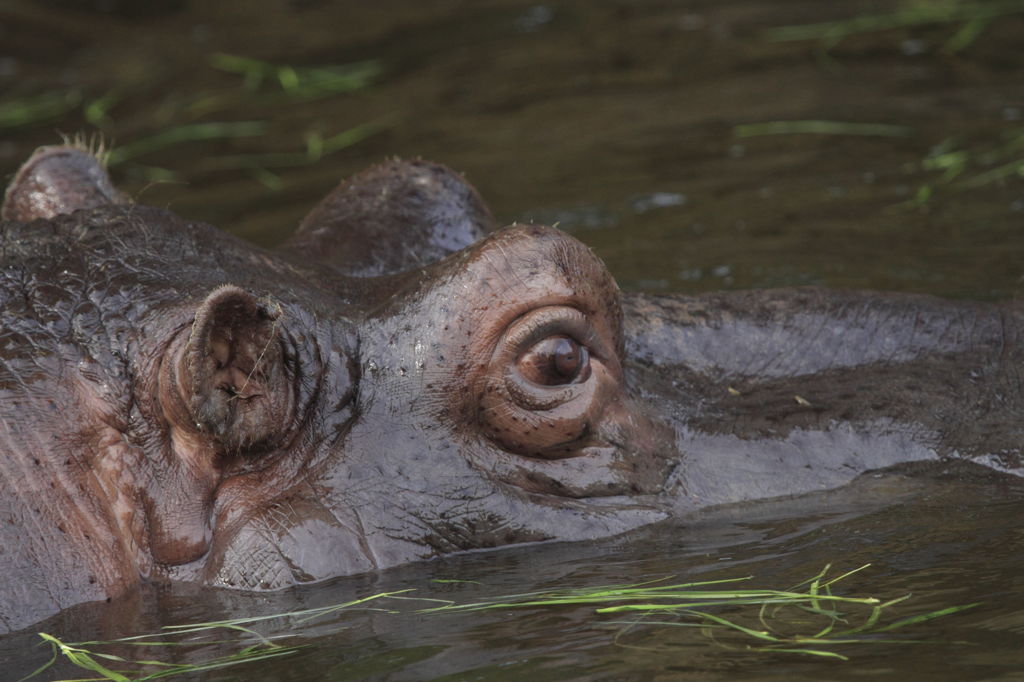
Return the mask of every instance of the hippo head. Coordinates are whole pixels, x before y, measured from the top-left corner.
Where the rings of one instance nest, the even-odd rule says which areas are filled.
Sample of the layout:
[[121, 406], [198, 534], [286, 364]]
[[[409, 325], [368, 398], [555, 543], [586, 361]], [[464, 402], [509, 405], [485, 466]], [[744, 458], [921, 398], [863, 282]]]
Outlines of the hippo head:
[[[22, 401], [19, 415], [41, 431], [74, 434], [25, 455], [44, 461], [45, 476], [71, 481], [40, 516], [67, 517], [73, 508], [89, 517], [62, 537], [100, 585], [76, 588], [88, 598], [119, 592], [143, 575], [254, 589], [269, 589], [385, 567], [456, 551], [522, 542], [609, 536], [666, 516], [658, 497], [677, 458], [674, 432], [650, 416], [625, 384], [623, 324], [618, 287], [599, 259], [583, 244], [554, 228], [529, 225], [498, 229], [474, 190], [447, 168], [419, 161], [386, 163], [341, 184], [279, 249], [269, 252], [162, 210], [133, 205], [114, 189], [99, 163], [81, 149], [44, 148], [24, 165], [7, 192], [4, 208], [7, 271], [28, 267], [65, 285], [47, 305], [57, 309], [85, 295], [94, 308], [71, 310], [69, 329], [30, 306], [25, 323], [41, 335], [33, 343], [62, 348], [50, 388], [67, 393], [67, 406], [59, 414]], [[58, 578], [72, 569], [43, 566], [36, 550], [14, 560]], [[0, 494], [24, 500], [39, 486], [6, 484]], [[97, 326], [87, 341], [73, 331], [86, 318]]]
[[0, 505], [0, 569], [20, 587], [0, 594], [0, 627], [17, 628], [76, 602], [122, 594], [149, 577], [252, 589], [270, 589], [386, 567], [456, 551], [551, 539], [574, 540], [607, 536], [703, 506], [835, 488], [863, 473], [907, 462], [971, 460], [1022, 476], [1019, 369], [1024, 360], [1024, 310], [1020, 305], [953, 302], [920, 296], [807, 289], [686, 296], [622, 296], [604, 266], [584, 245], [554, 228], [529, 225], [496, 230], [488, 210], [467, 182], [444, 167], [420, 161], [384, 163], [336, 187], [281, 246], [270, 252], [166, 211], [135, 205], [114, 189], [101, 166], [83, 150], [61, 147], [41, 150], [22, 167], [7, 191], [0, 230]]
[[[360, 300], [355, 319], [358, 341], [347, 361], [355, 378], [346, 404], [330, 399], [331, 408], [346, 416], [343, 427], [317, 436], [324, 441], [290, 457], [308, 463], [302, 480], [286, 492], [261, 480], [255, 489], [244, 476], [223, 481], [218, 490], [219, 514], [211, 550], [203, 565], [203, 580], [225, 585], [272, 586], [368, 570], [455, 551], [556, 538], [579, 539], [607, 536], [665, 517], [657, 499], [675, 458], [672, 434], [629, 395], [624, 379], [622, 321], [617, 287], [601, 262], [582, 243], [551, 227], [521, 226], [498, 231], [435, 263], [404, 273], [361, 281], [362, 293], [346, 295]], [[320, 423], [298, 415], [304, 448]], [[288, 311], [275, 319], [288, 330]]]

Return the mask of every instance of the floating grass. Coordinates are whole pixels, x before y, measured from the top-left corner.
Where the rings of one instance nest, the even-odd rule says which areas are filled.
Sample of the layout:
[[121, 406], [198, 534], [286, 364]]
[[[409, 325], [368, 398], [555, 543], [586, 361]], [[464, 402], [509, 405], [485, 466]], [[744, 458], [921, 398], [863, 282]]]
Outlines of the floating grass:
[[[1013, 178], [1024, 178], [1024, 128], [1006, 134], [1003, 142], [985, 149], [960, 148], [954, 139], [950, 138], [935, 146], [920, 163], [920, 170], [940, 173], [938, 180], [920, 185], [913, 198], [901, 205], [920, 206], [927, 204], [935, 194], [939, 186], [947, 186], [954, 190], [975, 189]], [[833, 135], [905, 138], [911, 134], [911, 128], [899, 125], [872, 123], [857, 123], [822, 120], [794, 120], [761, 122], [734, 126], [734, 135], [739, 138], [775, 135]]]
[[[621, 585], [535, 591], [487, 598], [463, 603], [411, 596], [412, 589], [381, 593], [335, 605], [276, 614], [164, 627], [160, 632], [106, 641], [67, 643], [48, 633], [39, 634], [54, 650], [51, 660], [23, 680], [35, 677], [61, 659], [99, 676], [92, 679], [134, 682], [231, 667], [298, 654], [312, 646], [281, 641], [298, 633], [303, 625], [341, 611], [357, 609], [383, 612], [399, 617], [410, 612], [379, 606], [380, 600], [430, 602], [435, 605], [413, 611], [418, 616], [529, 608], [540, 609], [592, 606], [596, 624], [619, 628], [612, 641], [624, 647], [641, 648], [624, 642], [625, 636], [640, 629], [660, 629], [664, 635], [678, 629], [697, 629], [716, 645], [750, 652], [798, 654], [842, 660], [850, 657], [833, 650], [840, 646], [886, 643], [921, 643], [892, 633], [972, 608], [978, 604], [959, 605], [893, 619], [893, 608], [907, 601], [909, 595], [885, 601], [876, 598], [835, 594], [833, 587], [869, 566], [865, 565], [831, 578], [829, 565], [813, 577], [789, 589], [743, 588], [753, 577], [744, 577], [670, 584], [664, 579]], [[179, 658], [200, 656], [203, 648], [214, 644], [236, 651], [193, 663], [169, 662], [150, 657], [130, 658], [122, 653], [130, 647], [175, 648], [183, 653]], [[263, 635], [256, 629], [272, 620], [280, 632], [284, 621], [286, 635]], [[439, 584], [460, 584], [474, 590], [480, 584], [473, 581], [435, 580]]]
[[212, 170], [261, 169], [290, 167], [310, 165], [329, 155], [347, 148], [387, 128], [387, 122], [370, 122], [361, 124], [326, 138], [315, 132], [307, 133], [304, 137], [305, 147], [303, 151], [290, 152], [246, 154], [212, 157], [204, 162], [203, 167]]
[[[282, 180], [269, 169], [312, 165], [327, 156], [348, 148], [386, 129], [391, 124], [386, 121], [371, 121], [345, 130], [325, 138], [318, 132], [309, 132], [303, 137], [304, 147], [303, 151], [209, 156], [199, 165], [206, 170], [244, 170], [271, 189], [279, 189]], [[168, 129], [160, 133], [139, 139], [113, 149], [109, 152], [107, 163], [112, 166], [186, 142], [209, 141], [262, 136], [267, 130], [267, 123], [262, 121], [244, 121], [189, 124]], [[158, 172], [151, 179], [162, 180], [167, 176], [176, 181], [177, 177], [171, 170], [153, 169]]]
[[90, 100], [83, 106], [83, 114], [88, 122], [98, 128], [103, 129], [109, 128], [113, 126], [113, 120], [110, 114], [111, 109], [123, 99], [123, 94], [117, 90], [113, 90], [101, 96]]
[[792, 120], [788, 121], [772, 121], [738, 125], [734, 127], [734, 136], [741, 138], [771, 135], [813, 134], [820, 135], [871, 136], [892, 137], [906, 137], [910, 135], [911, 129], [905, 126], [876, 123], [865, 123], [819, 120]]
[[[88, 649], [83, 645], [68, 644], [51, 635], [40, 633], [41, 637], [53, 646], [54, 656], [50, 662], [24, 679], [33, 677], [49, 668], [59, 655], [80, 668], [97, 674], [101, 677], [86, 678], [92, 680], [111, 680], [115, 682], [132, 682], [157, 679], [214, 670], [278, 658], [296, 653], [304, 647], [271, 645], [246, 647], [236, 653], [214, 658], [198, 664], [176, 663], [148, 659], [130, 660], [120, 656]], [[146, 672], [138, 672], [139, 668], [152, 669]], [[98, 641], [88, 645], [104, 644]], [[169, 643], [158, 643], [165, 646]], [[85, 682], [81, 681], [64, 681], [69, 682]]]
[[327, 156], [347, 148], [387, 128], [388, 123], [379, 121], [362, 124], [326, 138], [317, 132], [309, 132], [304, 137], [305, 147], [304, 151], [288, 152], [243, 154], [209, 157], [200, 164], [201, 169], [214, 171], [235, 170], [243, 170], [271, 191], [279, 191], [284, 185], [282, 178], [271, 169], [279, 169], [312, 165]]
[[112, 149], [108, 158], [108, 164], [113, 166], [131, 159], [183, 143], [260, 136], [266, 132], [267, 124], [262, 121], [241, 121], [239, 122], [213, 122], [189, 124], [170, 128], [151, 136], [141, 138], [127, 144]]
[[[138, 682], [237, 666], [293, 655], [307, 649], [308, 645], [282, 644], [278, 642], [282, 637], [269, 637], [261, 634], [253, 627], [265, 622], [287, 620], [296, 628], [310, 622], [346, 610], [390, 611], [368, 604], [389, 598], [398, 598], [410, 589], [377, 594], [343, 603], [291, 612], [189, 624], [165, 626], [160, 632], [126, 637], [108, 641], [94, 641], [67, 643], [48, 633], [39, 633], [40, 637], [52, 646], [53, 655], [49, 661], [19, 682], [36, 677], [62, 659], [77, 667], [100, 676], [87, 679], [120, 682]], [[133, 658], [108, 652], [111, 647], [122, 652], [127, 648], [172, 648], [194, 650], [205, 648], [213, 644], [236, 647], [238, 651], [193, 663], [169, 662], [151, 658]], [[221, 636], [224, 631], [233, 636], [230, 640], [214, 639], [213, 635]]]
[[278, 65], [255, 59], [222, 53], [216, 53], [210, 56], [210, 64], [215, 68], [242, 76], [245, 89], [255, 92], [268, 82], [275, 82], [284, 92], [293, 97], [307, 99], [350, 92], [368, 86], [381, 72], [380, 63], [374, 59], [340, 65], [333, 65], [313, 67], [298, 67], [287, 65]]
[[32, 125], [38, 125], [55, 120], [77, 107], [82, 99], [82, 94], [77, 89], [45, 92], [37, 95], [0, 101], [0, 131]]
[[[672, 584], [655, 581], [626, 585], [534, 592], [498, 597], [464, 604], [452, 603], [424, 610], [430, 613], [592, 605], [595, 614], [628, 614], [636, 619], [604, 621], [608, 625], [624, 626], [615, 641], [636, 628], [698, 628], [711, 639], [718, 641], [716, 633], [741, 638], [738, 647], [748, 651], [802, 654], [847, 660], [849, 656], [830, 650], [836, 646], [886, 642], [915, 644], [917, 640], [878, 637], [879, 633], [887, 633], [972, 608], [979, 604], [954, 606], [891, 621], [885, 618], [892, 608], [908, 599], [909, 595], [886, 601], [873, 597], [854, 597], [835, 594], [832, 586], [869, 567], [865, 565], [832, 578], [827, 578], [830, 566], [814, 577], [788, 590], [738, 588], [753, 577]], [[728, 589], [722, 589], [725, 584], [736, 585]]]
[[1000, 165], [966, 179], [963, 183], [964, 188], [973, 188], [980, 187], [1015, 176], [1024, 178], [1024, 158], [1020, 158]]
[[838, 21], [778, 27], [766, 30], [766, 37], [773, 42], [802, 41], [820, 41], [826, 49], [836, 46], [845, 39], [855, 35], [938, 24], [963, 24], [958, 32], [945, 42], [944, 49], [950, 52], [956, 52], [964, 49], [974, 42], [993, 21], [1002, 16], [1024, 13], [1024, 0], [989, 0], [985, 2], [966, 2], [955, 0], [920, 2], [892, 12], [860, 16]]
[[[215, 94], [196, 93], [181, 103], [180, 98], [169, 98], [166, 111], [154, 117], [174, 123], [153, 134], [136, 137], [114, 148], [107, 156], [107, 165], [115, 167], [131, 162], [136, 175], [157, 182], [180, 181], [184, 178], [177, 170], [138, 163], [145, 156], [186, 143], [211, 142], [240, 138], [255, 138], [268, 134], [269, 121], [202, 121], [216, 112], [256, 107], [269, 115], [279, 107], [291, 107], [297, 99], [305, 100], [350, 92], [368, 86], [382, 70], [378, 61], [370, 60], [348, 64], [311, 67], [292, 67], [226, 54], [215, 54], [210, 57], [211, 67], [243, 75], [246, 88], [233, 92], [225, 89]], [[122, 84], [98, 95], [77, 89], [49, 91], [23, 98], [0, 99], [0, 135], [9, 129], [50, 124], [73, 112], [80, 114], [90, 124], [104, 131], [109, 138], [121, 137], [111, 112], [124, 101], [126, 89]], [[209, 154], [204, 155], [204, 168], [241, 170], [271, 190], [281, 189], [285, 182], [273, 169], [311, 165], [326, 156], [347, 148], [387, 127], [387, 122], [368, 122], [329, 136], [314, 132], [305, 134], [303, 151], [213, 157]], [[261, 86], [272, 81], [277, 87], [270, 91]]]
[[939, 173], [938, 178], [919, 187], [912, 199], [905, 203], [913, 208], [926, 205], [939, 190], [963, 191], [976, 189], [1017, 178], [1024, 178], [1024, 128], [1018, 128], [1007, 133], [1001, 143], [984, 148], [961, 148], [955, 139], [949, 138], [936, 145], [920, 163], [920, 168], [927, 172]]

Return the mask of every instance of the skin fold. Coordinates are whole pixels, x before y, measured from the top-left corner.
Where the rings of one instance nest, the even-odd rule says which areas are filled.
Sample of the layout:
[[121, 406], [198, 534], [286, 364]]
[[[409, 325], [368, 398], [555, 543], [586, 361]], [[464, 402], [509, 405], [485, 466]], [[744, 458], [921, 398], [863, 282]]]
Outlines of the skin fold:
[[165, 210], [135, 205], [114, 188], [101, 164], [84, 149], [51, 146], [26, 161], [7, 189], [0, 230], [0, 568], [9, 578], [0, 597], [0, 632], [16, 630], [79, 602], [117, 597], [148, 581], [182, 580], [242, 589], [276, 589], [463, 551], [526, 542], [602, 538], [711, 505], [831, 489], [869, 472], [912, 462], [969, 462], [1020, 475], [1022, 310], [1015, 304], [953, 302], [922, 296], [803, 289], [686, 296], [622, 295], [604, 266], [585, 245], [554, 228], [523, 224], [500, 229], [476, 191], [455, 172], [427, 161], [388, 161], [339, 184], [277, 250], [265, 250]]

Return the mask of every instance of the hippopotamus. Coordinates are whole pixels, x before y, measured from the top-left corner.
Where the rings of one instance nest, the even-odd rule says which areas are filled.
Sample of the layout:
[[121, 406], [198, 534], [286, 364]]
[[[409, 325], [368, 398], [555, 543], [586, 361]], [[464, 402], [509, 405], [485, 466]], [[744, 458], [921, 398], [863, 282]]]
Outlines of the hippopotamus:
[[274, 249], [264, 249], [168, 210], [140, 205], [116, 189], [96, 155], [73, 145], [41, 148], [16, 172], [5, 194], [0, 231], [0, 571], [6, 576], [0, 597], [0, 630], [15, 630], [79, 602], [117, 598], [148, 582], [185, 581], [246, 590], [274, 590], [463, 551], [529, 542], [607, 537], [713, 505], [832, 489], [870, 472], [917, 462], [971, 462], [1020, 475], [1024, 319], [1019, 304], [951, 301], [925, 296], [801, 288], [689, 296], [622, 294], [600, 259], [578, 240], [552, 227], [518, 223], [501, 229], [475, 189], [457, 173], [433, 162], [389, 160], [342, 182]]

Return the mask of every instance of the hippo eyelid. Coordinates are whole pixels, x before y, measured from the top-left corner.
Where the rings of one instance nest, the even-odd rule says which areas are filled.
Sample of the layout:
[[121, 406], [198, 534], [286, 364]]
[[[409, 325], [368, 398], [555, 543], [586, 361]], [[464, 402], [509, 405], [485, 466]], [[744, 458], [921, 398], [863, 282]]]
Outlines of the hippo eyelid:
[[535, 383], [521, 377], [517, 373], [516, 377], [506, 376], [505, 385], [513, 401], [521, 407], [533, 411], [547, 411], [576, 398], [582, 393], [578, 384], [572, 384], [548, 386]]
[[607, 355], [605, 345], [584, 312], [572, 306], [554, 305], [531, 310], [519, 317], [511, 323], [499, 344], [498, 353], [506, 349], [511, 350], [516, 358], [546, 338], [553, 336], [562, 335], [570, 337], [587, 350], [591, 357], [601, 359]]

